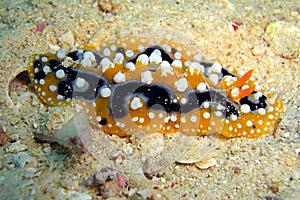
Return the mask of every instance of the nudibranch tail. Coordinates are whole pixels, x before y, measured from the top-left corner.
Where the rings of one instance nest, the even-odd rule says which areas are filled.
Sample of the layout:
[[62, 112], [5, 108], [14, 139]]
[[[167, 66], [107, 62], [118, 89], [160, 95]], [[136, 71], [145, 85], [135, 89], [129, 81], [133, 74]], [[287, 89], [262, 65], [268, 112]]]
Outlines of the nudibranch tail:
[[246, 137], [253, 138], [269, 133], [275, 125], [284, 109], [282, 102], [273, 94], [264, 92], [258, 84], [250, 79], [253, 69], [243, 75], [231, 67], [226, 70], [220, 63], [203, 60], [201, 53], [196, 49], [170, 40], [149, 40], [145, 38], [131, 36], [122, 38], [113, 42], [104, 42], [96, 46], [87, 45], [69, 52], [63, 49], [59, 51], [52, 50], [48, 53], [34, 56], [29, 60], [28, 72], [35, 90], [44, 103], [50, 106], [68, 106], [79, 107], [87, 111], [94, 124], [106, 133], [122, 136], [127, 136], [140, 131], [148, 133], [156, 132], [167, 133], [181, 132], [192, 135], [204, 135], [217, 132], [226, 137]]

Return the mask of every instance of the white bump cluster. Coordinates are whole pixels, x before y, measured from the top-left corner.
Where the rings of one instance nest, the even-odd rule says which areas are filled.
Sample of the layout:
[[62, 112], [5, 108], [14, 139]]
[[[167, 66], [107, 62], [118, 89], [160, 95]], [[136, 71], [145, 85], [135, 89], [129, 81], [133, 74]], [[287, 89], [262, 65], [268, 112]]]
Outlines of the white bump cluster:
[[83, 67], [92, 66], [93, 64], [96, 60], [94, 53], [91, 52], [91, 51], [87, 51], [83, 53], [83, 60], [82, 58], [81, 63]]
[[180, 92], [184, 92], [188, 87], [188, 83], [186, 78], [180, 78], [180, 79], [174, 82], [174, 85], [176, 89]]
[[129, 69], [131, 71], [135, 71], [136, 68], [133, 62], [128, 62], [127, 64], [126, 62], [125, 68]]
[[75, 82], [75, 85], [76, 87], [81, 89], [82, 88], [86, 85], [85, 79], [78, 77]]
[[174, 60], [171, 65], [171, 66], [177, 68], [175, 67], [179, 68], [182, 68], [182, 64], [181, 60]]
[[203, 114], [203, 118], [208, 119], [210, 118], [210, 113], [208, 112], [204, 112]]
[[147, 71], [141, 73], [141, 82], [148, 84], [151, 84], [153, 80], [152, 74], [151, 71], [147, 70]]
[[233, 97], [237, 97], [239, 94], [239, 88], [235, 87], [231, 90], [231, 94]]
[[113, 61], [115, 64], [122, 64], [124, 61], [124, 55], [123, 54], [118, 52], [119, 53], [116, 53], [114, 58]]
[[125, 82], [125, 78], [126, 79], [124, 74], [120, 72], [119, 72], [114, 75], [113, 80], [117, 83]]
[[145, 54], [142, 54], [138, 56], [137, 61], [138, 61], [143, 65], [148, 65], [149, 61], [149, 57]]
[[209, 76], [209, 80], [213, 83], [211, 84], [217, 85], [219, 81], [219, 75], [215, 74], [210, 74]]
[[189, 67], [189, 69], [192, 76], [195, 72], [196, 71], [199, 73], [203, 73], [205, 69], [204, 70], [204, 66], [197, 62], [192, 62]]
[[103, 50], [103, 54], [106, 56], [110, 56], [111, 54], [111, 53], [110, 49], [106, 48]]
[[56, 55], [59, 59], [62, 59], [66, 56], [67, 52], [65, 49], [61, 49], [63, 50], [58, 51]]
[[131, 109], [136, 110], [142, 107], [143, 105], [140, 98], [136, 97], [134, 97], [130, 104]]
[[110, 96], [111, 94], [111, 90], [109, 88], [105, 87], [106, 88], [101, 89], [100, 94], [103, 98], [106, 98]]
[[51, 71], [50, 67], [46, 65], [46, 66], [43, 67], [43, 70], [45, 74], [49, 73]]
[[216, 62], [212, 64], [214, 65], [211, 66], [211, 71], [212, 73], [216, 73], [220, 74], [222, 70], [222, 65], [220, 63]]
[[149, 58], [149, 61], [152, 63], [158, 64], [162, 62], [161, 52], [158, 50], [154, 50], [151, 54]]
[[106, 70], [110, 68], [114, 68], [114, 66], [115, 66], [113, 62], [112, 62], [107, 58], [103, 58], [100, 63], [100, 65], [102, 68], [102, 72], [103, 74]]
[[196, 89], [200, 92], [202, 92], [206, 91], [206, 84], [203, 82], [201, 82], [198, 84]]
[[242, 113], [249, 113], [251, 110], [249, 105], [248, 104], [245, 104], [241, 105], [240, 109]]
[[134, 52], [132, 50], [128, 50], [125, 52], [125, 56], [129, 58], [133, 56], [134, 56]]
[[162, 61], [159, 67], [159, 68], [161, 71], [161, 76], [167, 76], [167, 74], [169, 74], [173, 75], [174, 71], [173, 73], [173, 69], [168, 61]]
[[57, 86], [54, 85], [50, 85], [49, 88], [50, 91], [53, 92], [57, 90]]
[[58, 71], [57, 70], [55, 74], [58, 79], [61, 79], [65, 77], [65, 73], [64, 70], [60, 69]]

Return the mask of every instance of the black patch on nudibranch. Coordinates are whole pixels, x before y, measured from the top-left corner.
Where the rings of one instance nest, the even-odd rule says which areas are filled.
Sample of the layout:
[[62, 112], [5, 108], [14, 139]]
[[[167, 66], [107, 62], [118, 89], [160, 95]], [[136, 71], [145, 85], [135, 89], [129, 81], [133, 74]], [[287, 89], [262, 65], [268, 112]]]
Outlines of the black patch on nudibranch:
[[155, 109], [155, 107], [153, 106], [163, 107], [164, 109], [167, 113], [174, 112], [181, 112], [180, 106], [178, 103], [174, 103], [175, 96], [172, 92], [171, 89], [161, 84], [152, 84], [148, 85], [144, 85], [140, 87], [134, 92], [133, 96], [145, 96], [148, 100], [147, 102], [146, 100], [147, 107], [150, 108]]
[[71, 83], [67, 81], [62, 81], [58, 83], [58, 85], [57, 94], [58, 94], [64, 97], [64, 99], [71, 98], [72, 100], [73, 88], [72, 83]]
[[51, 70], [55, 72], [59, 69], [61, 68], [61, 61], [52, 59], [53, 60], [49, 60], [48, 64]]
[[72, 58], [73, 61], [77, 61], [82, 59], [83, 57], [83, 51], [75, 51], [68, 53], [67, 56], [68, 57]]
[[110, 110], [112, 117], [117, 119], [125, 117], [128, 113], [129, 108], [128, 107], [128, 103], [131, 98], [136, 97], [142, 98], [148, 108], [159, 110], [163, 110], [168, 113], [173, 112], [180, 112], [180, 106], [178, 103], [174, 103], [175, 96], [172, 90], [168, 87], [162, 84], [151, 84], [147, 85], [136, 80], [132, 80], [125, 83], [116, 85], [112, 88], [113, 92], [110, 98], [109, 104], [110, 106]]
[[112, 117], [117, 119], [125, 117], [129, 113], [128, 103], [131, 98], [136, 97], [141, 98], [149, 109], [160, 110], [169, 113], [173, 112], [182, 113], [187, 113], [200, 108], [204, 102], [208, 102], [215, 105], [219, 104], [223, 106], [224, 109], [221, 111], [226, 118], [233, 114], [239, 116], [238, 109], [238, 105], [236, 105], [232, 102], [230, 102], [226, 96], [218, 91], [212, 90], [204, 92], [200, 92], [196, 90], [189, 90], [185, 96], [187, 102], [183, 104], [178, 102], [174, 93], [171, 88], [163, 84], [144, 84], [138, 81], [134, 80], [126, 83], [116, 85], [112, 88], [113, 92], [110, 98], [109, 104]]
[[40, 60], [35, 60], [33, 64], [34, 68], [38, 68], [39, 70], [36, 74], [35, 72], [34, 79], [40, 80], [45, 78], [46, 76], [45, 72], [43, 71], [43, 67], [47, 66], [48, 65], [50, 69], [54, 72], [59, 71], [57, 70], [62, 69], [64, 70], [65, 68], [61, 66], [61, 61], [53, 59], [51, 60], [49, 60], [46, 65], [46, 63], [45, 62], [44, 66]]
[[[73, 79], [68, 81], [72, 82], [74, 90], [73, 97], [75, 98], [79, 98], [88, 101], [95, 101], [97, 98], [99, 94], [99, 90], [106, 85], [108, 85], [108, 81], [102, 76], [94, 72], [82, 69], [71, 68], [69, 73], [68, 74], [73, 77]], [[81, 78], [85, 80], [86, 84], [86, 86], [82, 88], [77, 88], [75, 85], [76, 78]]]
[[234, 77], [236, 77], [236, 76], [230, 73], [225, 69], [222, 67], [221, 74], [222, 72], [223, 77], [227, 75]]
[[101, 125], [106, 125], [107, 123], [107, 119], [103, 118], [99, 121], [100, 126]]
[[239, 114], [238, 111], [234, 105], [228, 102], [226, 102], [225, 115], [226, 118], [229, 118], [231, 114], [232, 115], [236, 115], [238, 118]]
[[141, 82], [135, 80], [131, 80], [124, 83], [118, 84], [111, 86], [112, 94], [109, 99], [109, 110], [113, 118], [117, 119], [125, 117], [128, 113], [129, 112], [128, 105], [129, 100], [136, 89], [137, 89], [143, 85]]
[[34, 79], [40, 80], [45, 78], [46, 75], [44, 71], [42, 70], [40, 70], [40, 71], [34, 74]]
[[191, 110], [199, 109], [204, 102], [209, 102], [211, 106], [213, 104], [217, 105], [217, 104], [221, 105], [225, 108], [224, 110], [220, 110], [223, 114], [225, 117], [229, 117], [232, 114], [239, 116], [237, 108], [238, 106], [233, 103], [228, 101], [227, 97], [223, 94], [215, 90], [211, 90], [204, 92], [200, 92], [196, 90], [190, 90], [185, 96], [186, 100], [187, 99], [186, 103], [181, 105], [181, 112], [183, 113], [187, 113], [193, 111]]
[[67, 80], [70, 82], [73, 82], [76, 78], [78, 76], [78, 72], [76, 68], [71, 67], [69, 68], [62, 68], [65, 72], [67, 76]]
[[203, 66], [204, 66], [205, 69], [212, 66], [214, 64], [212, 63], [200, 61], [199, 63]]
[[[260, 98], [259, 96], [258, 103], [255, 103], [249, 100], [247, 96], [243, 98], [239, 101], [241, 105], [244, 104], [246, 104], [250, 106], [251, 111], [254, 111], [260, 108], [266, 108], [267, 106], [267, 102], [266, 104], [267, 97], [264, 95], [263, 94]], [[252, 94], [256, 94], [258, 92], [254, 91], [253, 90]]]
[[44, 79], [45, 75], [46, 75], [44, 71], [42, 70], [42, 66], [43, 66], [41, 61], [39, 60], [35, 60], [33, 64], [34, 70], [36, 69], [40, 70], [38, 72], [34, 74], [34, 79], [35, 79], [39, 80]]
[[120, 53], [124, 54], [125, 53], [125, 49], [123, 48], [117, 48], [116, 53]]
[[42, 64], [41, 61], [37, 60], [35, 60], [33, 64], [34, 68], [41, 68]]

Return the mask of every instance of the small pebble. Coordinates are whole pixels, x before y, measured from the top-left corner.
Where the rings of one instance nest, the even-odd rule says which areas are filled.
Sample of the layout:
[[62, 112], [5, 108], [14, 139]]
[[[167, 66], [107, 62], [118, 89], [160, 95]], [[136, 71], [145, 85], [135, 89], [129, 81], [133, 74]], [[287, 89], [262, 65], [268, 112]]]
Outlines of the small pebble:
[[289, 132], [285, 132], [283, 136], [283, 137], [287, 138], [291, 135], [290, 134]]
[[295, 148], [295, 152], [298, 154], [300, 154], [300, 147], [296, 149]]
[[277, 21], [269, 24], [268, 25], [265, 30], [264, 36], [264, 40], [268, 42], [270, 46], [276, 54], [278, 54], [285, 58], [292, 59], [292, 58], [296, 58], [300, 56], [300, 29], [292, 24], [284, 21]]
[[66, 199], [81, 199], [88, 200], [92, 200], [92, 197], [88, 194], [83, 193], [75, 191], [68, 191], [66, 194]]
[[216, 165], [217, 163], [216, 159], [214, 158], [210, 158], [206, 159], [206, 160], [195, 163], [196, 166], [200, 169], [207, 169]]
[[14, 153], [24, 151], [27, 149], [27, 146], [23, 144], [22, 144], [18, 141], [13, 143], [12, 143], [8, 146], [7, 147], [5, 150], [7, 151], [5, 152]]
[[113, 197], [118, 196], [124, 192], [125, 192], [126, 182], [126, 177], [118, 171], [114, 169], [108, 168], [102, 168], [101, 170], [92, 175], [86, 179], [85, 184], [87, 186], [93, 186], [91, 187], [97, 186], [102, 197], [105, 198]]
[[48, 44], [48, 45], [51, 50], [58, 51], [61, 49], [58, 45], [54, 44]]
[[295, 159], [293, 158], [287, 158], [286, 161], [286, 165], [290, 167], [293, 167], [295, 164]]
[[37, 27], [36, 32], [38, 33], [42, 33], [44, 29], [47, 25], [47, 22], [42, 22], [38, 24]]
[[61, 38], [62, 42], [69, 44], [69, 46], [73, 47], [72, 46], [74, 45], [75, 41], [73, 33], [70, 31], [68, 31], [62, 35]]
[[253, 48], [252, 49], [252, 55], [255, 56], [261, 56], [265, 55], [266, 51], [264, 48], [260, 47], [255, 47]]
[[101, 11], [107, 13], [113, 13], [113, 12], [115, 8], [115, 6], [112, 0], [98, 0], [97, 3], [98, 1], [98, 6]]
[[30, 163], [35, 164], [37, 163], [35, 162], [37, 162], [35, 158], [31, 157], [27, 152], [20, 152], [16, 154], [15, 154], [13, 158], [14, 161], [17, 167], [22, 168], [24, 168], [24, 166]]
[[0, 176], [0, 184], [2, 184], [4, 182], [5, 178], [6, 177]]
[[235, 174], [240, 175], [241, 173], [241, 168], [237, 167], [233, 167], [233, 170]]
[[208, 144], [202, 144], [202, 146], [199, 142], [199, 145], [193, 145], [187, 148], [176, 160], [177, 163], [186, 164], [191, 164], [203, 161], [207, 155], [208, 150], [209, 152], [210, 147], [207, 146], [207, 149], [205, 146]]
[[144, 198], [142, 199], [153, 199], [151, 198], [152, 196], [152, 190], [146, 189], [136, 192]]
[[7, 142], [11, 141], [10, 137], [6, 134], [6, 132], [1, 129], [0, 130], [0, 146], [4, 146]]
[[300, 169], [295, 169], [294, 172], [294, 178], [296, 179], [300, 179]]

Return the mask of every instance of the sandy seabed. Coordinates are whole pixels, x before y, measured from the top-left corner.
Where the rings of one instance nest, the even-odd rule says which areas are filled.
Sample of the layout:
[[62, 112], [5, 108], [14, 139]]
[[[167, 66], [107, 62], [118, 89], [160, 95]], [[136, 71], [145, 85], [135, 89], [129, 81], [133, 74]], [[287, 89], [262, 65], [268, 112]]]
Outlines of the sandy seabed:
[[[1, 139], [0, 158], [0, 199], [100, 199], [104, 198], [119, 199], [288, 199], [300, 199], [300, 142], [299, 137], [300, 103], [298, 91], [300, 87], [299, 57], [300, 13], [300, 4], [297, 0], [287, 1], [247, 1], [227, 0], [211, 1], [121, 1], [55, 1], [22, 1], [12, 2], [4, 0], [0, 4], [0, 60], [0, 96], [0, 117]], [[218, 140], [214, 145], [212, 156], [217, 161], [209, 169], [202, 169], [192, 164], [188, 165], [171, 162], [157, 173], [147, 174], [147, 179], [142, 172], [134, 173], [125, 173], [121, 177], [112, 170], [118, 181], [126, 180], [126, 189], [114, 191], [113, 179], [108, 185], [91, 187], [87, 182], [88, 177], [107, 166], [100, 156], [87, 153], [80, 155], [72, 153], [59, 145], [35, 140], [34, 129], [41, 118], [41, 111], [46, 109], [35, 94], [21, 78], [15, 79], [17, 75], [26, 69], [28, 58], [33, 54], [46, 52], [51, 48], [61, 47], [69, 49], [75, 45], [79, 46], [88, 43], [98, 43], [110, 37], [132, 34], [139, 28], [145, 29], [154, 28], [166, 30], [183, 35], [196, 42], [211, 59], [246, 71], [254, 68], [253, 77], [268, 91], [273, 90], [285, 104], [286, 109], [275, 133], [255, 139], [238, 138]], [[277, 39], [264, 35], [267, 26], [273, 23], [280, 27], [275, 34]], [[129, 145], [123, 138], [111, 137], [116, 149]], [[104, 158], [112, 156], [114, 152], [108, 151]], [[149, 148], [156, 148], [153, 140]], [[125, 165], [133, 165], [126, 161]]]

